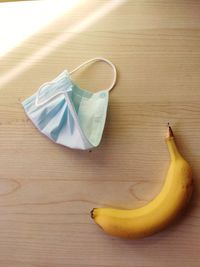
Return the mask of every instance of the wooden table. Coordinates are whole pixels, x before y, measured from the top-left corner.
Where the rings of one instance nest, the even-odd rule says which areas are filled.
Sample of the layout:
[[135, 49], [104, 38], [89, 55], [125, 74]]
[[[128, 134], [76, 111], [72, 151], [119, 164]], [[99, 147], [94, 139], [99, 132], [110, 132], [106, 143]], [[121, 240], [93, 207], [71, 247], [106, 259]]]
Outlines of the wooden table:
[[[24, 41], [7, 53], [1, 58], [0, 73], [0, 258], [0, 267], [144, 267], [169, 267], [200, 267], [200, 141], [200, 2], [196, 0], [142, 0], [128, 1], [86, 0], [79, 2], [76, 6]], [[96, 56], [101, 56], [112, 60], [118, 70], [118, 80], [117, 85], [110, 95], [109, 110], [105, 129], [101, 145], [91, 152], [72, 150], [55, 144], [37, 131], [25, 114], [20, 102], [34, 93], [42, 83], [51, 80], [65, 69], [71, 70], [84, 61]], [[151, 200], [161, 189], [169, 162], [169, 157], [164, 139], [168, 121], [173, 127], [180, 149], [193, 167], [195, 183], [195, 190], [191, 204], [184, 217], [167, 230], [146, 239], [135, 241], [121, 240], [104, 234], [90, 218], [90, 210], [95, 207], [104, 205], [127, 208], [139, 207]], [[84, 88], [94, 91], [104, 88], [109, 85], [113, 75], [105, 63], [96, 63], [83, 69], [73, 76], [74, 80]], [[13, 23], [13, 30], [7, 34], [12, 35], [16, 29]]]

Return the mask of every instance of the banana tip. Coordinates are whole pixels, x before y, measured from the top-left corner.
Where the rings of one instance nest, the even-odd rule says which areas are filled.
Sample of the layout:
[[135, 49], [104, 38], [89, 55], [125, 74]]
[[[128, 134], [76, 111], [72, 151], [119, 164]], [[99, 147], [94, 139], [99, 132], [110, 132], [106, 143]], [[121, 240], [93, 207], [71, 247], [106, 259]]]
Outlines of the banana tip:
[[90, 212], [91, 218], [94, 219], [94, 212], [95, 208], [93, 208]]

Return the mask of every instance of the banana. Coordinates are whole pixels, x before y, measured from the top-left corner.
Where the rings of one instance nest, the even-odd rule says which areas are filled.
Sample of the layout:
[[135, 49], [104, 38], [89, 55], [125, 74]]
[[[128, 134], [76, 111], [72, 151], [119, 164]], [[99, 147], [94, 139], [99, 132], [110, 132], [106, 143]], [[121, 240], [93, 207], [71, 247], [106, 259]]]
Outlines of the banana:
[[178, 215], [180, 215], [187, 205], [192, 193], [192, 173], [191, 168], [187, 161], [181, 155], [176, 145], [174, 135], [170, 126], [169, 125], [166, 140], [171, 160], [166, 179], [161, 191], [154, 199], [144, 206], [140, 208], [130, 210], [109, 208], [94, 208], [91, 212], [91, 216], [94, 220], [105, 232], [114, 236], [133, 239], [147, 237], [164, 229], [176, 219]]

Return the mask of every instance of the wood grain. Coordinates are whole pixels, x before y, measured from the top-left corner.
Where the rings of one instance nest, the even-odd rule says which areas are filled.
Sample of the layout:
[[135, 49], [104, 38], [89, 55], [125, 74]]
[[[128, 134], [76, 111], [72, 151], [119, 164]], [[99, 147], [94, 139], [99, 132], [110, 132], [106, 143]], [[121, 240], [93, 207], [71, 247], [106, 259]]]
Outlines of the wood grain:
[[[74, 25], [79, 24], [106, 5], [109, 1], [99, 0], [83, 0], [77, 7], [25, 41], [1, 58], [0, 78], [0, 266], [5, 267], [156, 267], [178, 266], [189, 267], [200, 267], [200, 237], [200, 181], [198, 177], [200, 173], [200, 145], [199, 141], [200, 123], [200, 2], [196, 0], [145, 0], [125, 1], [116, 7], [116, 2], [112, 1], [110, 11], [79, 32]], [[37, 131], [27, 118], [20, 102], [34, 93], [41, 84], [52, 79], [64, 69], [71, 70], [85, 60], [101, 55], [110, 59], [116, 64], [118, 71], [118, 82], [111, 94], [108, 115], [104, 135], [100, 146], [91, 152], [71, 150], [53, 143]], [[191, 204], [184, 217], [164, 232], [143, 240], [133, 241], [122, 240], [105, 235], [93, 222], [90, 218], [89, 212], [94, 206], [109, 205], [116, 207], [132, 208], [141, 206], [154, 197], [162, 186], [169, 161], [164, 138], [167, 121], [173, 127], [180, 149], [193, 167], [195, 183], [195, 190]], [[110, 83], [111, 73], [104, 63], [96, 63], [77, 73], [72, 78], [84, 88], [94, 91], [104, 88]]]

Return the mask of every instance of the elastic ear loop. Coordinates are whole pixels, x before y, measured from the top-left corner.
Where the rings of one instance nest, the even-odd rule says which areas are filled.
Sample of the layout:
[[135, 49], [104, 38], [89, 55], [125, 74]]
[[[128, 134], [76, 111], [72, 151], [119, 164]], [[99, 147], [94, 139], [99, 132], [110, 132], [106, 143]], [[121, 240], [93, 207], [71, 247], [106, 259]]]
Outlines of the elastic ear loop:
[[[116, 83], [117, 77], [117, 71], [115, 65], [110, 61], [104, 58], [98, 57], [100, 58], [94, 58], [84, 62], [77, 67], [68, 73], [71, 75], [78, 70], [84, 66], [92, 62], [97, 61], [103, 61], [110, 65], [113, 70], [113, 80], [111, 84], [105, 91], [111, 91], [114, 87]], [[40, 93], [42, 90], [46, 85], [50, 85], [56, 83], [56, 81], [50, 81], [52, 82], [47, 82], [40, 86], [40, 87], [36, 93], [35, 105], [38, 107], [43, 105], [47, 103], [51, 100], [58, 96], [59, 95], [63, 94], [66, 95], [66, 92], [64, 91], [60, 91], [54, 94], [50, 97], [42, 102], [41, 100], [39, 104], [39, 97]]]
[[111, 84], [106, 90], [107, 91], [111, 91], [114, 87], [116, 83], [117, 77], [117, 71], [115, 65], [110, 61], [104, 58], [100, 57], [96, 58], [94, 58], [84, 62], [77, 67], [73, 70], [69, 72], [70, 76], [72, 74], [84, 66], [92, 62], [97, 61], [103, 61], [107, 63], [109, 65], [110, 65], [113, 71], [113, 80]]

